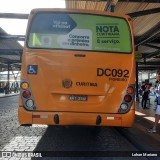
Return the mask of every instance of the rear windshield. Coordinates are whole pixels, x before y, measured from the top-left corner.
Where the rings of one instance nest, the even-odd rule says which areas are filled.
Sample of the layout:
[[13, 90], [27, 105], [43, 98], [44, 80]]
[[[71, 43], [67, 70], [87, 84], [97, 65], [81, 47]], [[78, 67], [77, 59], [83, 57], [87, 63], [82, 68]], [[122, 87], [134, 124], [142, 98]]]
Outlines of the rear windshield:
[[74, 50], [78, 50], [99, 51], [106, 52], [127, 53], [131, 53], [132, 51], [131, 34], [128, 22], [122, 18], [100, 15], [87, 14], [73, 13], [41, 12], [34, 16], [30, 25], [28, 36], [27, 46], [30, 48], [53, 49]]

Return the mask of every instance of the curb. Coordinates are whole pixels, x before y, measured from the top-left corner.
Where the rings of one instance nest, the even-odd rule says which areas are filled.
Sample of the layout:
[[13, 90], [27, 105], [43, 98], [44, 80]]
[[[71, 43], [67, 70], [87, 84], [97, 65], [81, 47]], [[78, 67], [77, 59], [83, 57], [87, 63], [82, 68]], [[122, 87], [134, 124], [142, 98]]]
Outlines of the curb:
[[15, 96], [19, 95], [19, 92], [18, 94], [14, 94], [4, 95], [0, 95], [0, 98], [4, 98], [8, 97]]

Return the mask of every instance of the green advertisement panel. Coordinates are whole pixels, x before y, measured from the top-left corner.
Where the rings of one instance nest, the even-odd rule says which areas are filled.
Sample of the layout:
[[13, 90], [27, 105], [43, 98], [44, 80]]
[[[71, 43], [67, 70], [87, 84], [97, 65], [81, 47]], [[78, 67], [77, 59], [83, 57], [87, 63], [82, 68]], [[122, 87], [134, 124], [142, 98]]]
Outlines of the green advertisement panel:
[[39, 48], [60, 49], [83, 50], [96, 51], [111, 52], [128, 53], [132, 53], [131, 36], [130, 29], [128, 23], [125, 19], [121, 18], [101, 15], [84, 14], [72, 13], [43, 13], [43, 12], [35, 15], [31, 24], [29, 31], [28, 47], [33, 48]]

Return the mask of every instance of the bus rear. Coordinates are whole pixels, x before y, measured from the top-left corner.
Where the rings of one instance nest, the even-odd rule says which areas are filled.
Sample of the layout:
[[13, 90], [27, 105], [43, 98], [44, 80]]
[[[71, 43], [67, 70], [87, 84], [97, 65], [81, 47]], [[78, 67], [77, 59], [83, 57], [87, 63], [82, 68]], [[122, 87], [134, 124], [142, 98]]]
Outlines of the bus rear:
[[133, 33], [131, 19], [127, 16], [116, 15], [112, 13], [88, 11], [40, 9], [34, 9], [30, 15], [28, 25], [25, 46], [23, 51], [21, 77], [21, 91], [19, 103], [19, 123], [24, 125], [29, 124], [67, 125], [111, 126], [132, 127], [134, 120], [135, 113], [134, 100], [135, 76], [134, 46], [133, 41]]

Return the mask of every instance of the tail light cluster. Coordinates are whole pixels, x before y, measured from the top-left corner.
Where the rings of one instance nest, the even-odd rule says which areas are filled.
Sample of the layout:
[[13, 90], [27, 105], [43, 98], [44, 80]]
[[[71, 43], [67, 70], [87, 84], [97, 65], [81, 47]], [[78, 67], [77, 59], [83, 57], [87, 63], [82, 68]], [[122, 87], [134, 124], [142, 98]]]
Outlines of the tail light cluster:
[[36, 108], [35, 102], [31, 92], [31, 89], [28, 81], [24, 80], [22, 81], [21, 82], [21, 90], [20, 88], [21, 92], [21, 95], [24, 106], [27, 110], [35, 110]]
[[130, 109], [135, 96], [135, 85], [128, 85], [126, 92], [120, 106], [118, 110], [118, 113], [127, 113]]

